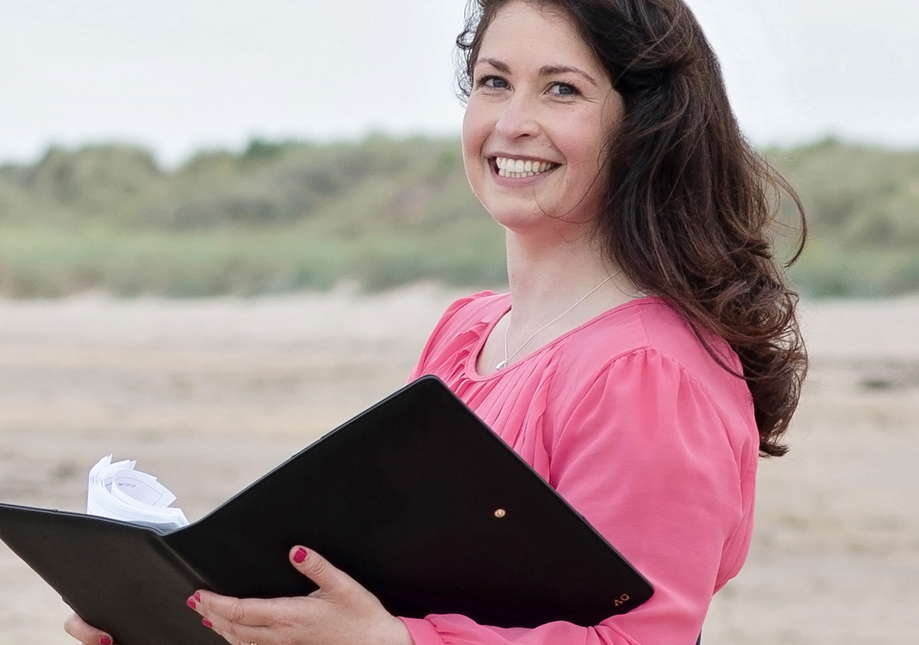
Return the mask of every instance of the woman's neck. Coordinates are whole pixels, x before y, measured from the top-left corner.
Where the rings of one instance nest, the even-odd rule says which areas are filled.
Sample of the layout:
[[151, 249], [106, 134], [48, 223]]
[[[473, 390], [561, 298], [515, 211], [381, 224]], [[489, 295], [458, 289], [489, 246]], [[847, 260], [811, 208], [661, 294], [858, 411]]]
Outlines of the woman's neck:
[[[530, 331], [553, 318], [586, 294], [591, 293], [590, 297], [579, 304], [577, 310], [573, 310], [565, 327], [579, 324], [638, 295], [634, 286], [619, 272], [619, 268], [607, 261], [588, 239], [550, 244], [528, 244], [510, 231], [507, 238], [508, 274], [513, 306], [512, 325], [520, 332]], [[590, 291], [599, 286], [595, 293]]]
[[613, 308], [641, 295], [615, 265], [604, 260], [603, 254], [589, 243], [589, 235], [579, 241], [560, 241], [557, 236], [554, 243], [540, 244], [509, 231], [507, 237], [507, 260], [512, 302], [510, 314], [503, 317], [493, 328], [477, 359], [478, 372], [487, 375], [514, 363], [556, 338]]

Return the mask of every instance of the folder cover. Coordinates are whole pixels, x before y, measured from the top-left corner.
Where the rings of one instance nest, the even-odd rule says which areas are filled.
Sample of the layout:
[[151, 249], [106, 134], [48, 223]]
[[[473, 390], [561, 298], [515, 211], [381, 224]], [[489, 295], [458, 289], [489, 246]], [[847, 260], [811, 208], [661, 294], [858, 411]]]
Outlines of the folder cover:
[[120, 645], [168, 645], [194, 643], [219, 645], [224, 640], [204, 626], [184, 602], [199, 587], [238, 597], [274, 597], [310, 594], [316, 587], [289, 564], [288, 549], [299, 543], [315, 549], [371, 591], [395, 616], [420, 617], [434, 613], [459, 613], [485, 624], [506, 627], [531, 627], [557, 620], [588, 626], [638, 606], [653, 594], [652, 586], [519, 457], [436, 378], [424, 376], [313, 443], [197, 522], [169, 532], [81, 514], [0, 503], [0, 538], [50, 584], [83, 619], [111, 633]]

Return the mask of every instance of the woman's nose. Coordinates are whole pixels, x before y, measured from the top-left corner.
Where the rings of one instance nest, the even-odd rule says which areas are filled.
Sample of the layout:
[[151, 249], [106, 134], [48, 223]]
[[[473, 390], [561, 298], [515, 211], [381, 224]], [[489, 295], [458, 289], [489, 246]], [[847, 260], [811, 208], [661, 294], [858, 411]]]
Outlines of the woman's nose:
[[534, 136], [538, 133], [539, 128], [535, 104], [524, 95], [516, 93], [504, 103], [503, 108], [495, 127], [497, 132], [506, 139], [516, 139], [521, 137]]

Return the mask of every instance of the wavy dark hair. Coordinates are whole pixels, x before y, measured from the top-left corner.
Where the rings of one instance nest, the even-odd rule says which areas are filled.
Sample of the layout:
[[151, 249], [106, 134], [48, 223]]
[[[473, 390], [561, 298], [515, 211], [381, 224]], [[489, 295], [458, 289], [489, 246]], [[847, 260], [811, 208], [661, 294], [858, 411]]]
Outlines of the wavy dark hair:
[[[623, 121], [607, 145], [607, 192], [595, 231], [610, 259], [642, 290], [663, 297], [682, 312], [713, 356], [729, 369], [706, 340], [707, 332], [723, 337], [738, 355], [752, 396], [762, 456], [781, 456], [788, 450], [781, 442], [799, 400], [808, 360], [796, 316], [797, 294], [788, 287], [782, 270], [798, 259], [807, 233], [803, 205], [794, 190], [745, 140], [729, 104], [719, 64], [691, 10], [680, 0], [522, 0], [567, 16], [601, 63], [626, 106]], [[464, 99], [471, 93], [473, 71], [484, 33], [500, 8], [514, 0], [471, 0], [464, 31], [457, 37], [459, 90]], [[776, 258], [771, 234], [783, 194], [792, 199], [800, 216], [800, 237], [786, 267]]]

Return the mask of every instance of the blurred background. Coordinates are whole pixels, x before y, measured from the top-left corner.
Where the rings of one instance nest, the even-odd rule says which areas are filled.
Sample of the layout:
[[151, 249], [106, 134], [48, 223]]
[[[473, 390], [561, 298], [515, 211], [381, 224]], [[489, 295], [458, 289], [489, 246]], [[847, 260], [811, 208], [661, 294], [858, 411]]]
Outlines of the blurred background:
[[[117, 295], [189, 296], [272, 293], [326, 288], [348, 278], [374, 290], [427, 278], [460, 285], [502, 282], [501, 231], [489, 221], [465, 185], [457, 139], [463, 110], [454, 94], [452, 42], [463, 21], [463, 1], [407, 0], [399, 3], [269, 0], [260, 3], [204, 1], [131, 4], [104, 0], [78, 5], [47, 0], [26, 3], [0, 0], [0, 269], [0, 293], [13, 297], [55, 297], [97, 288]], [[692, 5], [721, 58], [733, 103], [748, 137], [796, 184], [810, 211], [813, 241], [792, 276], [807, 296], [891, 295], [919, 289], [919, 82], [919, 4], [906, 0], [872, 2], [693, 0]]]
[[[453, 41], [463, 22], [463, 0], [348, 0], [198, 0], [127, 3], [120, 1], [0, 0], [0, 501], [82, 510], [87, 470], [105, 453], [135, 459], [172, 489], [194, 520], [305, 444], [401, 385], [442, 309], [461, 292], [505, 283], [502, 232], [476, 202], [463, 175], [459, 141], [462, 107], [454, 92]], [[706, 629], [706, 644], [903, 644], [919, 642], [919, 283], [919, 4], [911, 0], [771, 0], [688, 0], [720, 57], [735, 111], [749, 139], [792, 181], [807, 206], [812, 237], [790, 276], [803, 296], [802, 319], [814, 363], [785, 458], [762, 463], [756, 536], [746, 569], [716, 599]], [[26, 566], [0, 545], [0, 643], [69, 643], [58, 626], [67, 608]], [[780, 233], [779, 247], [788, 249], [795, 232]]]

